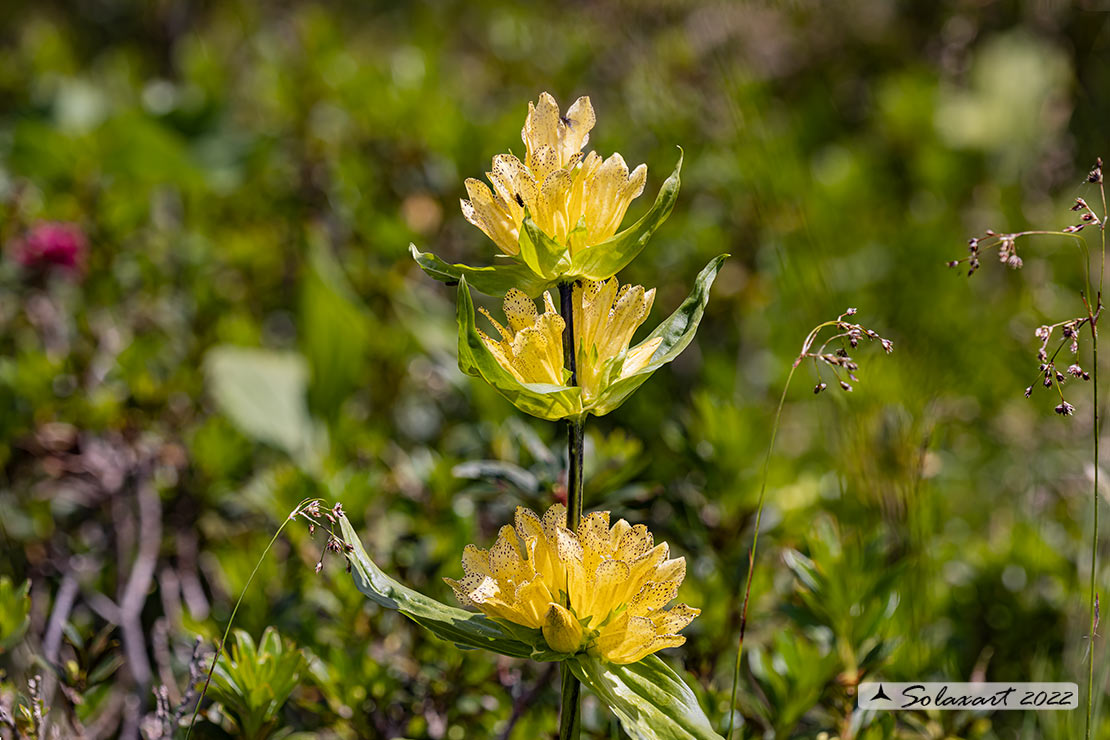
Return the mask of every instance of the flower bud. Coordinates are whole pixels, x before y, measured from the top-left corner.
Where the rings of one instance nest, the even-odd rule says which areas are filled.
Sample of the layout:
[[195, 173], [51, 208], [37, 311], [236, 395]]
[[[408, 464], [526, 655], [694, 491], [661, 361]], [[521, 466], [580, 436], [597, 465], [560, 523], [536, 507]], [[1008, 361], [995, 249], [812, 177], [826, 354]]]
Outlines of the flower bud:
[[562, 653], [574, 653], [578, 651], [581, 645], [583, 634], [583, 629], [579, 622], [569, 610], [559, 604], [551, 603], [541, 630], [545, 639], [552, 650]]

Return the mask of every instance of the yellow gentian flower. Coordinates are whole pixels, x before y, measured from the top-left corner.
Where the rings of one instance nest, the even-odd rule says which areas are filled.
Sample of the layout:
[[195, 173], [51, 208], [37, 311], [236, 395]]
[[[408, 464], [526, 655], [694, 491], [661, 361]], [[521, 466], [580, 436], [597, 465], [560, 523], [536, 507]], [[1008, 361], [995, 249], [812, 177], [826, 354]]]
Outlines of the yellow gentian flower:
[[573, 317], [575, 338], [577, 346], [577, 380], [582, 389], [584, 404], [596, 398], [606, 385], [616, 380], [634, 375], [646, 366], [662, 342], [660, 336], [647, 341], [628, 351], [629, 344], [635, 331], [645, 320], [653, 304], [655, 289], [646, 290], [640, 285], [620, 287], [615, 277], [605, 281], [580, 280], [573, 288]]
[[[609, 383], [636, 374], [646, 366], [662, 342], [660, 337], [646, 341], [631, 350], [627, 349], [634, 333], [645, 320], [652, 306], [656, 290], [637, 285], [620, 286], [615, 277], [605, 281], [580, 280], [575, 283], [572, 294], [574, 327], [577, 350], [576, 358], [577, 384], [581, 388], [583, 405], [587, 407]], [[544, 293], [545, 313], [539, 314], [533, 301], [519, 290], [511, 289], [504, 298], [503, 307], [510, 326], [504, 327], [483, 308], [478, 309], [496, 328], [501, 339], [495, 339], [479, 329], [478, 333], [499, 364], [521, 383], [564, 385], [563, 333], [565, 322], [558, 312], [549, 291]]]
[[566, 323], [556, 309], [549, 292], [544, 292], [545, 312], [539, 315], [532, 299], [515, 288], [506, 293], [503, 304], [509, 327], [504, 327], [483, 308], [478, 309], [494, 326], [500, 335], [501, 340], [495, 340], [479, 328], [478, 332], [485, 344], [501, 366], [507, 370], [521, 383], [563, 385], [564, 381], [563, 333]]
[[522, 133], [525, 150], [524, 162], [510, 154], [496, 155], [487, 176], [494, 190], [473, 177], [464, 181], [470, 199], [460, 201], [464, 217], [487, 234], [506, 255], [518, 255], [520, 232], [527, 212], [540, 230], [574, 256], [580, 250], [604, 241], [615, 234], [631, 201], [643, 193], [648, 169], [642, 164], [631, 171], [619, 153], [604, 160], [593, 151], [583, 157], [581, 150], [588, 142], [596, 117], [588, 97], [580, 97], [562, 116], [556, 100], [545, 91], [537, 104], [531, 103]]
[[685, 574], [685, 558], [670, 558], [667, 543], [656, 544], [645, 525], [631, 525], [623, 518], [610, 527], [610, 512], [595, 512], [583, 517], [576, 533], [565, 526], [566, 508], [557, 503], [540, 518], [528, 509], [517, 507], [514, 526], [502, 526], [496, 544], [487, 551], [468, 544], [463, 553], [464, 578], [460, 581], [447, 579], [462, 604], [475, 606], [488, 616], [541, 631], [550, 649], [562, 653], [588, 652], [616, 664], [634, 663], [661, 649], [682, 645], [686, 639], [678, 633], [701, 612], [684, 604], [663, 608], [675, 598]]

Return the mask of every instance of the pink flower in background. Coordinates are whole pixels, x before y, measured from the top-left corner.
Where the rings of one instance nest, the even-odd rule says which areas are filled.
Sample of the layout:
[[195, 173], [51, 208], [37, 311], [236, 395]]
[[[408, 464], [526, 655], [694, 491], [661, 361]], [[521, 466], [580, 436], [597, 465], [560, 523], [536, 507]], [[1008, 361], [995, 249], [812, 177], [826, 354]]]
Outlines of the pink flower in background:
[[13, 243], [13, 255], [20, 264], [29, 269], [45, 270], [53, 268], [59, 268], [76, 273], [83, 271], [88, 244], [83, 231], [75, 224], [63, 222], [41, 222], [33, 226], [24, 238], [17, 240]]

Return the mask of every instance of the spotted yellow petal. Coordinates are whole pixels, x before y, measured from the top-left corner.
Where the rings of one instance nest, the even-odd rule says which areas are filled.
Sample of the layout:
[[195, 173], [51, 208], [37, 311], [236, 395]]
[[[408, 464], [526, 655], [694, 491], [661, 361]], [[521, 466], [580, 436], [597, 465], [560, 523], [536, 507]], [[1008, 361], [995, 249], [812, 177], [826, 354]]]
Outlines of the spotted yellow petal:
[[464, 550], [464, 577], [459, 581], [447, 580], [463, 603], [494, 617], [541, 631], [549, 647], [556, 652], [571, 653], [584, 650], [619, 665], [637, 661], [660, 649], [681, 644], [685, 640], [679, 634], [700, 612], [684, 604], [665, 608], [674, 599], [686, 571], [683, 558], [670, 559], [666, 543], [656, 544], [648, 528], [619, 520], [611, 525], [609, 512], [595, 512], [582, 518], [576, 531], [566, 527], [566, 508], [555, 504], [541, 517], [526, 509], [517, 508], [513, 526], [501, 527], [496, 543], [487, 551], [471, 545]]

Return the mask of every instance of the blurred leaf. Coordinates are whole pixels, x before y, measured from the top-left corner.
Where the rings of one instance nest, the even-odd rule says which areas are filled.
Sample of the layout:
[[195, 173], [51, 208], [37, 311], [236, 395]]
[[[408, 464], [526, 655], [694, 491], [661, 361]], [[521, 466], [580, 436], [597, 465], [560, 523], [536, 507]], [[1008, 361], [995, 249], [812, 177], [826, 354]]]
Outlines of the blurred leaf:
[[299, 334], [302, 349], [311, 371], [311, 380], [308, 391], [309, 406], [315, 412], [331, 420], [337, 417], [341, 405], [360, 384], [366, 381], [364, 364], [369, 342], [369, 318], [348, 284], [340, 268], [324, 245], [317, 243], [311, 249], [309, 267], [302, 288], [300, 305], [301, 325]]
[[837, 673], [836, 658], [825, 646], [817, 644], [796, 632], [779, 631], [774, 634], [771, 647], [754, 646], [748, 654], [748, 661], [752, 674], [759, 686], [760, 691], [754, 695], [762, 698], [758, 711], [775, 730], [774, 737], [788, 737], [801, 718], [819, 701], [825, 688]]
[[25, 581], [17, 588], [9, 577], [3, 575], [0, 579], [0, 653], [16, 644], [23, 636], [29, 624], [29, 616], [31, 604], [29, 595], [30, 581]]
[[220, 408], [242, 431], [256, 440], [277, 446], [306, 467], [315, 467], [324, 450], [326, 436], [309, 414], [306, 402], [308, 372], [304, 358], [294, 353], [222, 345], [210, 350], [205, 359], [205, 369], [211, 394]]
[[567, 662], [577, 678], [617, 715], [625, 732], [636, 740], [721, 740], [721, 736], [712, 729], [693, 692], [680, 677], [657, 656], [652, 655], [636, 663], [619, 665], [608, 663], [588, 654], [579, 654]]
[[495, 460], [475, 460], [456, 465], [452, 470], [452, 474], [457, 477], [466, 479], [508, 482], [523, 492], [534, 494], [539, 492], [539, 481], [536, 475], [517, 465]]

